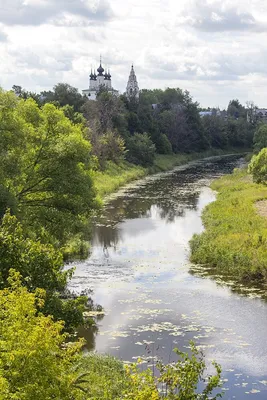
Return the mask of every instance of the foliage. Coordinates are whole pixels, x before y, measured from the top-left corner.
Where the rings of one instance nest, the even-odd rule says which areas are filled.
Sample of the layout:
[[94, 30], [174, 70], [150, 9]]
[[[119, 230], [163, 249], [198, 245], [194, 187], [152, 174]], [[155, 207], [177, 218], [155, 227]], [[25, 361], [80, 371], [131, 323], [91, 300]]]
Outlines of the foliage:
[[254, 148], [256, 152], [258, 152], [262, 149], [267, 147], [267, 124], [260, 124], [257, 128], [255, 132], [253, 140], [254, 144]]
[[246, 110], [244, 106], [240, 103], [238, 99], [235, 99], [230, 101], [228, 106], [227, 111], [228, 116], [233, 118], [237, 119], [241, 117], [246, 118]]
[[212, 116], [205, 116], [202, 118], [202, 122], [203, 128], [206, 134], [207, 139], [209, 143], [209, 147], [216, 148], [226, 148], [228, 144], [228, 140], [227, 131], [224, 120], [222, 118], [218, 118], [216, 115]]
[[63, 106], [61, 109], [66, 117], [75, 124], [80, 124], [85, 125], [85, 121], [86, 122], [82, 114], [83, 113], [75, 112], [74, 110], [74, 106], [71, 106], [67, 104], [68, 105]]
[[143, 166], [149, 166], [153, 164], [155, 157], [156, 149], [154, 144], [147, 133], [142, 134], [136, 133], [134, 135], [128, 138], [126, 142], [128, 150], [128, 152], [126, 155], [127, 160], [135, 164], [139, 164]]
[[119, 163], [124, 159], [125, 151], [125, 145], [124, 141], [121, 136], [112, 131], [108, 131], [102, 135], [94, 135], [92, 134], [90, 138], [93, 145], [93, 152], [97, 159], [101, 170], [105, 169], [107, 161], [111, 161], [115, 163]]
[[29, 227], [40, 235], [52, 236], [56, 238], [62, 243], [70, 233], [74, 233], [82, 227], [84, 220], [97, 205], [91, 172], [93, 165], [90, 142], [85, 139], [81, 126], [71, 123], [64, 113], [51, 104], [46, 104], [40, 109], [33, 99], [20, 100], [12, 93], [0, 91], [0, 122], [1, 126], [0, 149], [0, 179], [7, 205], [2, 205], [2, 210], [10, 206]]
[[119, 121], [119, 116], [125, 111], [123, 101], [115, 95], [105, 91], [99, 94], [96, 101], [88, 101], [83, 105], [82, 110], [84, 117], [87, 119], [89, 127], [99, 135], [107, 132], [108, 131], [117, 130]]
[[62, 107], [68, 105], [73, 107], [75, 112], [79, 112], [82, 106], [85, 102], [85, 100], [81, 94], [79, 93], [78, 89], [66, 83], [58, 83], [58, 84], [54, 86], [53, 91], [54, 89], [54, 96], [53, 100], [49, 99], [50, 102], [55, 100]]
[[157, 152], [157, 153], [162, 154], [171, 154], [172, 152], [172, 146], [168, 138], [165, 134], [159, 133], [161, 134], [153, 134], [151, 138], [155, 144]]
[[87, 378], [89, 382], [89, 390], [88, 399], [97, 400], [117, 400], [125, 398], [122, 394], [126, 387], [126, 377], [123, 363], [119, 360], [113, 357], [106, 355], [102, 355], [95, 353], [89, 353], [83, 357], [80, 363], [80, 368], [81, 372], [85, 372], [87, 374]]
[[17, 400], [54, 399], [62, 400], [85, 399], [84, 392], [78, 387], [83, 385], [82, 381], [86, 380], [81, 377], [74, 367], [80, 358], [79, 352], [82, 345], [81, 341], [71, 345], [65, 345], [66, 335], [62, 334], [63, 322], [54, 322], [50, 316], [46, 317], [42, 313], [37, 313], [37, 308], [43, 308], [45, 292], [39, 289], [30, 294], [22, 285], [19, 274], [12, 269], [8, 280], [10, 287], [0, 291], [0, 370], [0, 398], [4, 400], [17, 399]]
[[253, 180], [257, 183], [262, 183], [266, 185], [267, 183], [267, 148], [263, 148], [258, 155], [254, 155], [249, 165], [249, 171], [252, 175], [253, 176]]
[[245, 170], [238, 170], [232, 175], [226, 176], [217, 180], [212, 184], [212, 188], [219, 192], [217, 199], [215, 202], [207, 206], [203, 213], [202, 217], [206, 231], [199, 235], [195, 235], [191, 241], [191, 261], [195, 263], [204, 264], [216, 269], [223, 273], [232, 275], [236, 280], [248, 280], [255, 279], [266, 280], [267, 276], [267, 219], [259, 215], [256, 210], [255, 205], [260, 200], [267, 198], [267, 190], [265, 186], [253, 183]]
[[[103, 356], [95, 354], [90, 354], [84, 357], [81, 363], [81, 370], [87, 372], [90, 384], [89, 389], [89, 399], [100, 400], [117, 400], [121, 399], [138, 400], [159, 400], [163, 398], [167, 400], [199, 400], [216, 399], [222, 396], [219, 393], [212, 396], [214, 390], [218, 390], [220, 386], [220, 379], [221, 369], [219, 365], [213, 363], [216, 373], [213, 375], [205, 376], [205, 372], [206, 366], [202, 354], [197, 349], [193, 343], [191, 343], [191, 355], [176, 349], [174, 351], [178, 357], [176, 362], [169, 364], [165, 364], [158, 362], [153, 368], [158, 371], [153, 373], [152, 369], [142, 369], [142, 359], [139, 359], [137, 363], [124, 365], [119, 361], [109, 356]], [[202, 392], [198, 389], [201, 381], [203, 388]]]
[[33, 292], [39, 288], [46, 290], [46, 296], [43, 311], [47, 314], [52, 314], [56, 320], [64, 320], [66, 329], [71, 330], [84, 322], [83, 313], [88, 298], [80, 297], [73, 299], [61, 299], [60, 296], [64, 291], [66, 287], [68, 279], [71, 277], [73, 270], [63, 271], [63, 261], [61, 253], [55, 250], [52, 245], [44, 244], [26, 237], [23, 232], [23, 229], [16, 217], [7, 213], [3, 218], [0, 228], [0, 289], [7, 287], [10, 268], [13, 268], [20, 273], [29, 291]]
[[143, 177], [148, 172], [142, 167], [131, 164], [126, 161], [116, 164], [114, 162], [108, 161], [104, 171], [95, 171], [94, 176], [94, 181], [97, 188], [98, 194], [102, 199], [106, 195], [111, 193], [115, 191], [120, 187], [133, 180]]
[[[190, 343], [191, 355], [192, 356], [177, 349], [173, 350], [178, 356], [179, 358], [177, 362], [173, 364], [169, 364], [165, 365], [161, 362], [158, 366], [160, 373], [160, 378], [157, 380], [165, 386], [166, 397], [173, 400], [201, 400], [216, 399], [223, 396], [219, 393], [211, 397], [214, 390], [220, 386], [221, 367], [217, 363], [213, 362], [216, 373], [216, 375], [210, 375], [204, 379], [204, 375], [206, 367], [202, 354], [197, 349], [193, 342]], [[198, 386], [201, 381], [205, 383], [206, 385], [201, 393], [198, 392]]]

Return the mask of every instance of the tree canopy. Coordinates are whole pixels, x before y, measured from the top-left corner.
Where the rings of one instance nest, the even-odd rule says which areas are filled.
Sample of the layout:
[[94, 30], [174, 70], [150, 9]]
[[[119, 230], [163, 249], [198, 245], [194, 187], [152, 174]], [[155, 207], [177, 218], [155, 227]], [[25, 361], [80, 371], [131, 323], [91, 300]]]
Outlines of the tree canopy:
[[13, 93], [0, 91], [0, 124], [1, 128], [0, 145], [0, 172], [2, 208], [1, 213], [8, 207], [30, 225], [35, 227], [36, 231], [43, 234], [45, 230], [61, 241], [69, 231], [74, 231], [84, 217], [88, 215], [97, 205], [95, 198], [95, 191], [91, 172], [94, 165], [91, 153], [91, 145], [85, 138], [81, 125], [75, 125], [65, 116], [63, 112], [51, 104], [45, 104], [41, 109], [33, 99], [22, 100], [17, 98]]

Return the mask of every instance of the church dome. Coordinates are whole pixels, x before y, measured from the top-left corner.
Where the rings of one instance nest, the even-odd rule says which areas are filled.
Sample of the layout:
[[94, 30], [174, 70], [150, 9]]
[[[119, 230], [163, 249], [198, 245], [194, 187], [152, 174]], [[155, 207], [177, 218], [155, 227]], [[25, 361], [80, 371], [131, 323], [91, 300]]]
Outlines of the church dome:
[[104, 79], [106, 80], [110, 79], [108, 78], [108, 74], [107, 71], [104, 75]]
[[103, 75], [104, 69], [101, 64], [100, 62], [100, 65], [98, 69], [97, 68], [97, 72], [100, 74], [98, 75]]
[[94, 73], [93, 75], [92, 70], [90, 76], [89, 74], [90, 80], [93, 80], [94, 78]]
[[107, 75], [109, 81], [111, 79], [111, 75], [109, 71], [108, 70], [108, 74]]

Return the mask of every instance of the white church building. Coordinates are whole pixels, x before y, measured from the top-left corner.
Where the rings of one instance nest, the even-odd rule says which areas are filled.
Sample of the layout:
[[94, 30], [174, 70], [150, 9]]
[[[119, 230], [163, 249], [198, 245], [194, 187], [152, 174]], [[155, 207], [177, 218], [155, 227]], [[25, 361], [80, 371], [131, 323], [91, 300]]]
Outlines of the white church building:
[[[89, 76], [89, 88], [82, 90], [83, 95], [84, 95], [90, 100], [96, 100], [97, 95], [99, 91], [103, 89], [117, 96], [119, 95], [119, 91], [114, 89], [112, 86], [111, 75], [109, 70], [105, 71], [102, 66], [101, 57], [100, 60], [100, 65], [97, 70], [98, 74], [91, 72]], [[132, 65], [126, 89], [126, 95], [128, 99], [132, 98], [139, 99], [139, 89], [136, 76], [135, 74], [133, 65]]]

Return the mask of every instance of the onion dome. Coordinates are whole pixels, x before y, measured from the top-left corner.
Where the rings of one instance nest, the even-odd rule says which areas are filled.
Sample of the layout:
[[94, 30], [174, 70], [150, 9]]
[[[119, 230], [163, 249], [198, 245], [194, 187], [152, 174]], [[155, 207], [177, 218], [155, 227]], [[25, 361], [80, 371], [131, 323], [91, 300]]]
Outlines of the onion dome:
[[97, 76], [95, 71], [94, 69], [93, 79], [96, 81], [97, 80]]
[[92, 71], [91, 69], [91, 74], [89, 75], [90, 79], [90, 80], [94, 80], [94, 73], [93, 75]]
[[99, 76], [102, 76], [104, 71], [104, 69], [101, 64], [100, 62], [100, 65], [98, 69], [97, 70]]
[[104, 80], [108, 80], [109, 78], [108, 79], [108, 74], [107, 71], [104, 75]]
[[107, 76], [108, 78], [106, 79], [111, 80], [111, 75], [109, 70]]

